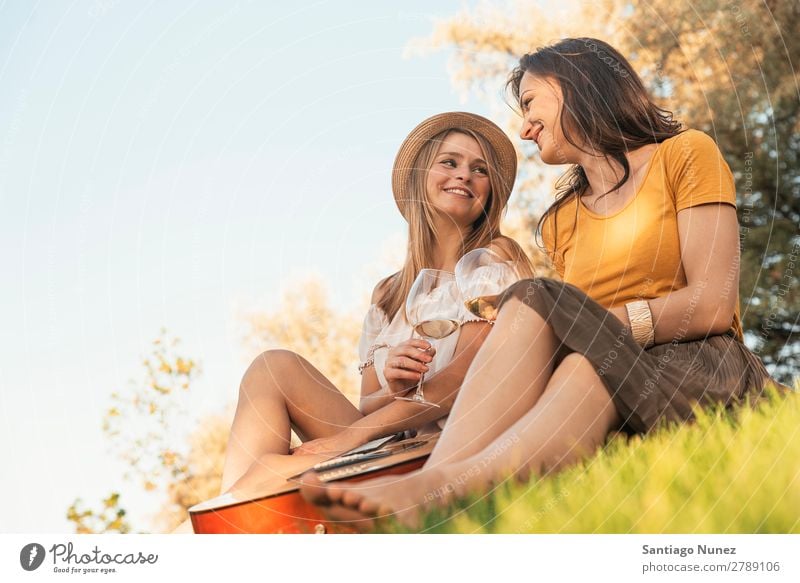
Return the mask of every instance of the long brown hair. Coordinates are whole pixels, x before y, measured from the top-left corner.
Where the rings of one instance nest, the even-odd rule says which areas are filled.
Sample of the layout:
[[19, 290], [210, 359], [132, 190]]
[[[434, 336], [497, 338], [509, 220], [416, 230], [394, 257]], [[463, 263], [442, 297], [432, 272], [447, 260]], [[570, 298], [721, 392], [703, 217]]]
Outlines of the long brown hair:
[[[578, 149], [584, 144], [618, 162], [623, 168], [623, 177], [604, 196], [622, 186], [630, 177], [630, 166], [625, 154], [644, 145], [659, 143], [682, 132], [681, 124], [673, 118], [674, 114], [654, 104], [640, 78], [627, 60], [615, 49], [603, 41], [591, 38], [568, 38], [523, 56], [518, 65], [510, 74], [506, 86], [512, 93], [515, 103], [520, 106], [520, 84], [525, 72], [536, 76], [553, 78], [559, 83], [563, 96], [563, 107], [560, 114], [560, 123], [566, 140]], [[537, 228], [538, 236], [546, 219], [551, 215], [556, 219], [558, 209], [574, 198], [582, 195], [589, 185], [584, 169], [576, 163], [556, 183], [556, 200], [540, 218]], [[553, 232], [558, 230], [555, 222]]]
[[[500, 173], [496, 171], [498, 161], [493, 148], [481, 134], [467, 129], [450, 129], [435, 135], [422, 146], [413, 164], [414, 169], [409, 179], [408, 198], [404, 213], [408, 221], [408, 242], [406, 259], [402, 270], [385, 281], [385, 290], [376, 303], [391, 320], [402, 307], [420, 270], [431, 267], [434, 261], [433, 252], [437, 236], [434, 217], [435, 210], [429, 202], [426, 186], [427, 175], [433, 164], [440, 145], [452, 133], [460, 133], [470, 136], [478, 142], [487, 165], [490, 184], [490, 193], [482, 213], [471, 226], [470, 232], [463, 239], [461, 256], [474, 249], [487, 246], [496, 238], [501, 236], [500, 224], [507, 202], [507, 195], [499, 196], [495, 193], [510, 193], [512, 185], [503, 184]], [[510, 239], [506, 239], [507, 250], [522, 269], [532, 273], [533, 269], [528, 258], [518, 244]]]

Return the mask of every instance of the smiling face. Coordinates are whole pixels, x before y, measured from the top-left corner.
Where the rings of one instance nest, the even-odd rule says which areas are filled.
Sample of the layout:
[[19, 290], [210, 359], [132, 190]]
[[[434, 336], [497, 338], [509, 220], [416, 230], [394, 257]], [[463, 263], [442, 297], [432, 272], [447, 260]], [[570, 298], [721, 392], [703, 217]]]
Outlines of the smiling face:
[[526, 71], [519, 84], [520, 104], [524, 121], [519, 136], [524, 140], [534, 141], [538, 146], [541, 153], [542, 161], [548, 164], [558, 164], [575, 163], [580, 151], [565, 139], [560, 117], [564, 101], [559, 83], [554, 78], [534, 76]]
[[469, 135], [454, 131], [449, 133], [440, 144], [426, 178], [426, 190], [429, 203], [437, 210], [448, 217], [462, 228], [473, 224], [481, 215], [488, 201], [491, 189], [487, 163], [484, 159], [479, 143]]

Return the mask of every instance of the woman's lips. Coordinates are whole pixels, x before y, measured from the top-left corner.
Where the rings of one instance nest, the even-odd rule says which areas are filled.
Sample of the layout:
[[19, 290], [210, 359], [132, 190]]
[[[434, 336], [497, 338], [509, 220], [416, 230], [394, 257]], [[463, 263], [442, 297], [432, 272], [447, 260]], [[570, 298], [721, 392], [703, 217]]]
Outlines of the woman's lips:
[[532, 136], [532, 140], [541, 148], [540, 141], [539, 143], [539, 138], [543, 130], [543, 126], [539, 125], [537, 129], [534, 132]]

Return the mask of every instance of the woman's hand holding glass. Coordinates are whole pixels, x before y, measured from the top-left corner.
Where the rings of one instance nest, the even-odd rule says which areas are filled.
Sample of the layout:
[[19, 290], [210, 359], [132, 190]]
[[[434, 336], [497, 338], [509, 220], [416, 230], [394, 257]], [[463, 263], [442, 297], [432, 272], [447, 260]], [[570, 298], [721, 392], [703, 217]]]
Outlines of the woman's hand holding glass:
[[[450, 272], [433, 269], [421, 269], [412, 286], [406, 301], [406, 317], [414, 333], [426, 339], [442, 339], [455, 332], [461, 326], [460, 307], [460, 296], [454, 274]], [[423, 389], [425, 372], [422, 372], [413, 397], [398, 396], [394, 398], [428, 406], [439, 407], [436, 403], [425, 399]]]
[[388, 350], [385, 366], [383, 370], [391, 395], [395, 397], [405, 395], [421, 381], [422, 377], [429, 369], [428, 364], [432, 361], [435, 354], [435, 348], [428, 342], [422, 339], [409, 339]]
[[500, 294], [511, 285], [521, 279], [520, 273], [515, 263], [504, 259], [494, 252], [486, 248], [479, 248], [466, 253], [459, 261], [455, 268], [455, 277], [466, 307], [472, 314], [489, 321], [494, 321], [497, 316], [497, 304]]

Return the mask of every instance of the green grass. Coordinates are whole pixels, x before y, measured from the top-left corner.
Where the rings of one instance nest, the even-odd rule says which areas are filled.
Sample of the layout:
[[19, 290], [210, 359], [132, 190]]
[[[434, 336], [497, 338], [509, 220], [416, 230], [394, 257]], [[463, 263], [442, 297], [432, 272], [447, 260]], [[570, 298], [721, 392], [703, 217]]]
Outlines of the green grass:
[[[589, 460], [549, 477], [524, 484], [507, 481], [489, 494], [459, 501], [449, 508], [434, 511], [424, 518], [424, 531], [443, 533], [800, 533], [800, 392], [782, 396], [771, 390], [757, 406], [728, 409], [718, 407], [699, 412], [696, 423], [665, 427], [643, 438], [616, 437]], [[387, 530], [400, 531], [396, 524]]]

